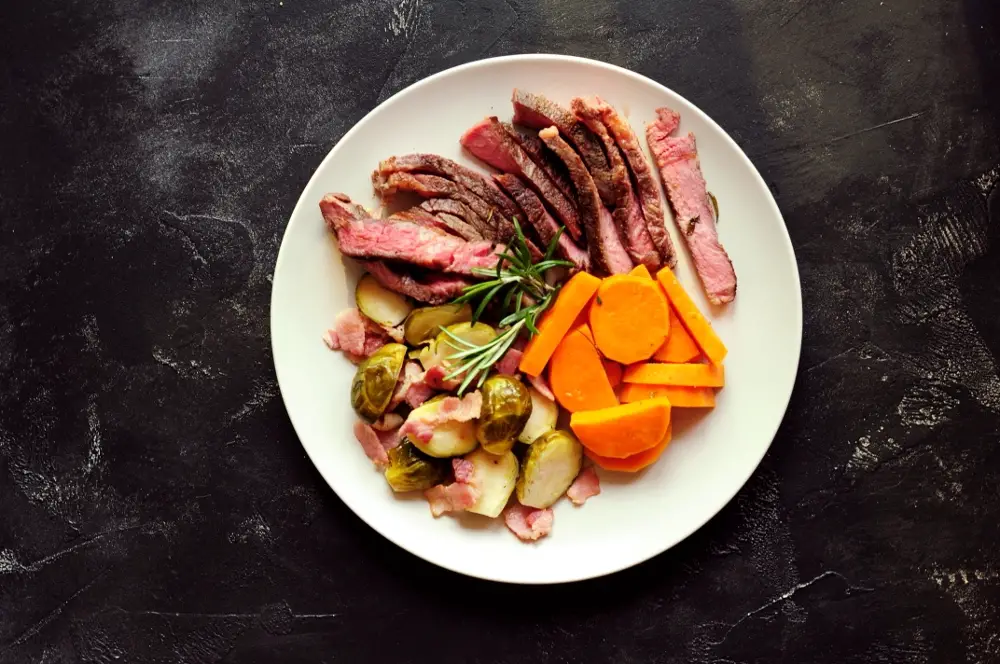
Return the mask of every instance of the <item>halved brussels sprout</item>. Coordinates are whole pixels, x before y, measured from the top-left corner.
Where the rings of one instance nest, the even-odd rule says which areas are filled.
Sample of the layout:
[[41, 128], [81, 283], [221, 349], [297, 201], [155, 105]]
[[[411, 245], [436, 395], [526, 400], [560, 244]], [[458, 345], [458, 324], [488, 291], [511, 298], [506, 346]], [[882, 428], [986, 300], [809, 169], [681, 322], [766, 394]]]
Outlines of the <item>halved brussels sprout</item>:
[[510, 450], [532, 412], [532, 401], [527, 388], [518, 379], [508, 375], [494, 375], [486, 379], [481, 389], [483, 400], [481, 414], [477, 428], [477, 438], [484, 449], [491, 454], [501, 454]]
[[474, 471], [470, 481], [479, 491], [479, 498], [467, 511], [494, 518], [501, 513], [515, 487], [518, 473], [518, 461], [512, 452], [508, 451], [499, 455], [493, 455], [480, 448], [465, 456], [465, 460], [473, 463]]
[[497, 334], [493, 327], [484, 323], [476, 323], [465, 322], [446, 326], [447, 333], [442, 330], [431, 344], [423, 349], [419, 358], [425, 370], [437, 366], [441, 366], [449, 369], [453, 364], [447, 359], [452, 355], [464, 349], [448, 335], [450, 334], [473, 345], [484, 345], [496, 338]]
[[542, 435], [556, 427], [559, 411], [558, 405], [553, 400], [549, 399], [532, 387], [528, 387], [528, 391], [532, 405], [530, 415], [518, 436], [518, 440], [523, 443], [530, 444]]
[[388, 450], [389, 466], [385, 469], [384, 474], [387, 482], [394, 492], [404, 492], [428, 489], [441, 482], [447, 477], [450, 466], [447, 461], [430, 457], [422, 453], [408, 440], [404, 440], [400, 445]]
[[525, 506], [541, 509], [549, 507], [563, 495], [580, 472], [583, 452], [582, 446], [576, 438], [569, 432], [557, 429], [544, 434], [530, 446], [522, 461], [520, 476], [517, 483], [517, 496], [520, 503]]
[[[409, 439], [416, 448], [425, 454], [438, 458], [445, 458], [463, 455], [475, 449], [477, 445], [476, 434], [476, 420], [461, 422], [453, 420], [449, 420], [435, 426], [433, 435], [429, 441], [425, 442], [415, 438]], [[411, 412], [410, 417], [420, 418], [425, 417], [429, 420], [433, 418], [442, 404], [442, 400], [431, 400], [423, 404]]]
[[351, 404], [360, 416], [368, 421], [374, 421], [383, 414], [395, 390], [399, 374], [403, 366], [407, 349], [403, 344], [390, 343], [384, 346], [359, 364], [351, 386]]
[[385, 288], [371, 274], [365, 274], [358, 282], [355, 292], [356, 302], [359, 310], [367, 317], [379, 324], [388, 327], [394, 327], [404, 321], [412, 311], [413, 307], [409, 299], [400, 294]]
[[472, 310], [470, 305], [467, 303], [460, 305], [451, 304], [413, 309], [406, 318], [404, 326], [404, 339], [410, 346], [416, 346], [432, 340], [440, 333], [442, 327], [472, 320]]

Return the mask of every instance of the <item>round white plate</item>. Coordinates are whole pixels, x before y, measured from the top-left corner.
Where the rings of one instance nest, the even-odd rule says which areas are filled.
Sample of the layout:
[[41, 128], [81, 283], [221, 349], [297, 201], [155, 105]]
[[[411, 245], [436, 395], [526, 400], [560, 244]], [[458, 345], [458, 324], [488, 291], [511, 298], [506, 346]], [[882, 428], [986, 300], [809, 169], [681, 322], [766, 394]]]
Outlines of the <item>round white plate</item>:
[[[295, 206], [282, 242], [273, 279], [271, 326], [275, 368], [286, 408], [305, 449], [329, 485], [358, 516], [391, 541], [431, 563], [468, 575], [507, 582], [539, 584], [573, 581], [605, 575], [645, 561], [683, 540], [724, 507], [750, 477], [771, 443], [788, 404], [800, 355], [802, 319], [799, 279], [794, 253], [780, 213], [762, 178], [732, 139], [713, 121], [684, 98], [648, 78], [608, 64], [566, 56], [523, 55], [479, 61], [441, 72], [405, 89], [377, 107], [349, 131], [320, 164]], [[339, 311], [353, 305], [353, 289], [360, 271], [341, 257], [317, 207], [323, 194], [342, 191], [364, 206], [378, 207], [369, 176], [382, 158], [414, 152], [433, 152], [479, 168], [484, 168], [462, 152], [458, 140], [464, 131], [488, 114], [510, 119], [513, 87], [540, 93], [566, 105], [573, 96], [599, 95], [627, 115], [645, 147], [644, 125], [655, 117], [654, 108], [665, 105], [681, 112], [681, 132], [695, 132], [705, 177], [720, 206], [720, 236], [735, 265], [739, 286], [735, 303], [711, 312], [672, 222], [667, 222], [681, 257], [677, 273], [727, 345], [726, 386], [718, 395], [717, 408], [698, 417], [675, 409], [674, 441], [659, 462], [639, 475], [601, 472], [602, 493], [579, 508], [562, 499], [556, 506], [552, 535], [532, 545], [520, 542], [498, 521], [476, 516], [432, 518], [424, 499], [395, 497], [353, 437], [349, 388], [355, 367], [339, 353], [329, 351], [320, 339]]]

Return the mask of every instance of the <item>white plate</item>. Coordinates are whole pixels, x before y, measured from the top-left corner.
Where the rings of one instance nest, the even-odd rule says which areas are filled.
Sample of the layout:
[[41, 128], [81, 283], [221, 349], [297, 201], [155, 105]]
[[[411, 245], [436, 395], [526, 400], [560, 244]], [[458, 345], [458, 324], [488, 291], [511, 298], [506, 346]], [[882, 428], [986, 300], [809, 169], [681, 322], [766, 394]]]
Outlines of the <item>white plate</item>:
[[[432, 563], [471, 576], [514, 583], [558, 583], [601, 576], [638, 564], [677, 544], [713, 517], [742, 487], [767, 451], [788, 404], [799, 360], [802, 321], [799, 279], [793, 250], [780, 213], [761, 176], [731, 138], [705, 114], [676, 93], [636, 73], [595, 61], [555, 55], [526, 55], [473, 62], [432, 76], [389, 98], [352, 128], [324, 159], [303, 192], [287, 226], [274, 272], [271, 321], [274, 362], [286, 409], [306, 451], [332, 489], [362, 519], [394, 543]], [[720, 206], [720, 236], [735, 265], [740, 285], [735, 303], [712, 313], [713, 323], [729, 349], [726, 387], [719, 393], [716, 409], [699, 418], [677, 412], [673, 442], [657, 465], [638, 475], [601, 473], [603, 493], [578, 509], [563, 499], [556, 507], [553, 533], [536, 544], [521, 543], [498, 521], [474, 516], [432, 518], [423, 498], [396, 498], [351, 435], [354, 416], [348, 400], [354, 367], [339, 353], [329, 352], [320, 339], [339, 311], [352, 305], [358, 268], [342, 260], [320, 214], [318, 202], [327, 192], [344, 192], [361, 204], [377, 207], [369, 176], [381, 158], [413, 152], [432, 152], [481, 168], [461, 151], [458, 140], [463, 131], [488, 114], [511, 118], [510, 94], [514, 87], [542, 93], [565, 105], [573, 96], [600, 95], [628, 116], [644, 146], [644, 124], [654, 118], [654, 108], [665, 105], [682, 113], [681, 132], [695, 131], [705, 177]], [[683, 248], [678, 276], [706, 313], [709, 309]], [[676, 247], [684, 247], [670, 222]]]

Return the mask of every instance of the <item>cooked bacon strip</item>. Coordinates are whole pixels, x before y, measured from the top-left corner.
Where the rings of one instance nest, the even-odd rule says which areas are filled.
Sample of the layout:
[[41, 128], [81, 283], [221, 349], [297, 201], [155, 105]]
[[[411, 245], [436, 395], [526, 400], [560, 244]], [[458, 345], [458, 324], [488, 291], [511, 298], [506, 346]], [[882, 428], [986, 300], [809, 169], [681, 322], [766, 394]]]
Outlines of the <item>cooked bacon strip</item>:
[[501, 374], [513, 375], [517, 373], [519, 364], [523, 351], [515, 348], [510, 348], [496, 364], [495, 367], [496, 371]]
[[422, 413], [414, 410], [400, 429], [402, 435], [415, 438], [423, 442], [428, 442], [434, 434], [434, 428], [448, 421], [465, 422], [479, 417], [482, 406], [482, 396], [479, 391], [468, 393], [463, 398], [453, 397], [447, 397], [443, 399], [434, 413]]
[[676, 255], [672, 242], [665, 226], [665, 219], [655, 178], [638, 141], [628, 122], [618, 114], [614, 108], [602, 100], [596, 99], [595, 103], [601, 114], [602, 121], [620, 149], [626, 164], [635, 182], [635, 193], [641, 205], [642, 213], [648, 232], [664, 263], [671, 268], [676, 265]]
[[601, 494], [601, 489], [598, 476], [592, 467], [588, 466], [582, 470], [566, 492], [566, 495], [574, 505], [582, 505], [588, 498]]
[[675, 222], [689, 249], [695, 269], [698, 274], [709, 301], [716, 305], [732, 302], [736, 295], [737, 281], [732, 262], [718, 238], [715, 216], [701, 169], [693, 132], [679, 138], [671, 136], [679, 127], [679, 115], [668, 108], [659, 108], [657, 112], [657, 120], [647, 126], [647, 141], [659, 168], [662, 180], [675, 215]]
[[610, 166], [611, 182], [614, 189], [616, 201], [612, 216], [633, 262], [644, 265], [653, 273], [662, 266], [659, 253], [651, 238], [643, 212], [631, 180], [630, 174], [620, 150], [610, 135], [602, 119], [601, 102], [597, 99], [574, 98], [571, 105], [574, 112], [594, 134], [602, 144], [608, 157]]
[[388, 456], [384, 447], [376, 431], [369, 425], [359, 420], [354, 423], [354, 434], [361, 445], [365, 453], [377, 466], [382, 467], [388, 465]]
[[454, 475], [457, 482], [466, 483], [466, 484], [471, 483], [475, 473], [475, 466], [472, 462], [459, 458], [454, 458], [452, 461]]
[[624, 247], [610, 214], [601, 202], [594, 181], [580, 157], [560, 136], [555, 126], [539, 131], [539, 136], [566, 165], [578, 193], [581, 219], [587, 232], [587, 240], [594, 265], [605, 272], [612, 274], [626, 273], [632, 269], [633, 264]]
[[504, 512], [504, 520], [507, 527], [522, 541], [535, 541], [549, 534], [553, 524], [553, 511], [549, 508], [540, 510], [524, 506], [515, 502], [508, 506]]

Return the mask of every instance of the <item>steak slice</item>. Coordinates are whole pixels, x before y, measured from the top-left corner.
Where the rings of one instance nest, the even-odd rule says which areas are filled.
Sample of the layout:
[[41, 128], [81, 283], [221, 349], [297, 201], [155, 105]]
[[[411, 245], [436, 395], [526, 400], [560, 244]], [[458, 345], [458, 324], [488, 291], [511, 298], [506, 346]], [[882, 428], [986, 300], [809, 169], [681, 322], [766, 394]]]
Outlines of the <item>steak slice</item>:
[[537, 136], [537, 130], [530, 133], [521, 132], [509, 123], [501, 123], [504, 128], [518, 143], [549, 177], [566, 198], [575, 203], [576, 199], [575, 191], [563, 164], [544, 144]]
[[474, 221], [478, 216], [466, 205], [462, 202], [447, 198], [432, 198], [421, 203], [420, 208], [437, 218], [453, 232], [467, 240], [482, 240], [486, 238], [475, 228]]
[[635, 191], [640, 203], [648, 232], [664, 263], [672, 269], [676, 264], [676, 254], [671, 240], [665, 226], [664, 212], [661, 206], [658, 188], [653, 174], [636, 137], [628, 123], [608, 104], [598, 99], [596, 103], [600, 111], [602, 120], [620, 149], [635, 182]]
[[611, 179], [615, 194], [615, 207], [612, 217], [623, 239], [627, 251], [635, 263], [645, 265], [650, 271], [657, 271], [661, 266], [660, 257], [648, 231], [646, 220], [632, 184], [629, 172], [621, 153], [602, 121], [599, 100], [589, 100], [581, 98], [574, 98], [571, 103], [573, 111], [601, 142], [608, 157], [610, 167]]
[[484, 239], [478, 231], [463, 220], [453, 215], [446, 213], [429, 211], [420, 207], [417, 207], [395, 213], [388, 218], [391, 222], [398, 220], [412, 222], [443, 233], [471, 241], [480, 241]]
[[598, 141], [586, 126], [580, 122], [570, 111], [543, 96], [514, 89], [512, 96], [514, 111], [513, 122], [535, 129], [542, 129], [554, 125], [563, 136], [570, 141], [579, 153], [590, 172], [602, 200], [606, 205], [614, 205], [615, 198], [608, 161]]
[[[559, 225], [546, 210], [544, 205], [534, 192], [521, 181], [516, 175], [510, 174], [493, 175], [495, 181], [518, 203], [524, 213], [527, 220], [538, 234], [544, 247], [548, 246], [559, 231]], [[565, 232], [559, 235], [557, 249], [560, 256], [572, 262], [579, 270], [586, 271], [590, 269], [590, 258], [586, 251], [580, 248]]]
[[341, 253], [356, 258], [376, 258], [400, 261], [443, 272], [472, 275], [475, 268], [494, 268], [499, 258], [491, 242], [469, 242], [407, 220], [374, 219], [367, 215], [359, 215], [356, 206], [352, 206], [344, 195], [328, 194], [319, 204], [328, 227], [336, 236]]
[[610, 214], [602, 204], [593, 179], [580, 157], [560, 136], [557, 128], [553, 126], [539, 131], [539, 136], [545, 143], [566, 165], [577, 192], [580, 206], [580, 215], [587, 232], [587, 239], [593, 263], [598, 268], [610, 274], [626, 273], [632, 269], [633, 264], [623, 245]]
[[476, 283], [461, 276], [431, 272], [418, 276], [411, 274], [407, 268], [390, 264], [384, 261], [364, 261], [358, 261], [366, 271], [370, 274], [383, 286], [391, 290], [408, 296], [418, 301], [433, 305], [443, 304], [454, 299], [462, 294], [463, 289]]
[[504, 221], [509, 223], [510, 219], [517, 211], [512, 201], [504, 195], [502, 191], [482, 175], [451, 160], [438, 155], [419, 153], [391, 157], [380, 162], [378, 172], [387, 175], [398, 172], [423, 173], [444, 177], [466, 188], [494, 208]]
[[466, 132], [461, 139], [462, 145], [479, 159], [506, 172], [523, 177], [530, 185], [549, 205], [574, 239], [581, 237], [578, 214], [572, 200], [567, 198], [519, 144], [503, 127], [496, 117], [490, 117], [479, 123]]
[[376, 171], [372, 178], [376, 191], [384, 197], [390, 197], [398, 191], [406, 191], [414, 193], [424, 198], [448, 198], [464, 203], [474, 214], [474, 218], [467, 219], [485, 239], [496, 241], [505, 241], [513, 232], [507, 232], [507, 225], [501, 222], [493, 207], [467, 189], [446, 178], [426, 174], [394, 173], [384, 178]]
[[692, 133], [679, 137], [670, 136], [679, 126], [679, 115], [667, 108], [659, 108], [657, 112], [657, 120], [647, 125], [646, 132], [649, 146], [659, 169], [668, 198], [675, 213], [675, 222], [690, 252], [693, 264], [710, 302], [720, 304], [731, 302], [736, 296], [737, 281], [732, 261], [718, 239], [714, 209], [709, 197], [697, 153], [695, 138]]

